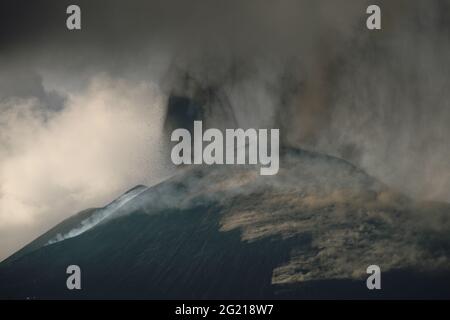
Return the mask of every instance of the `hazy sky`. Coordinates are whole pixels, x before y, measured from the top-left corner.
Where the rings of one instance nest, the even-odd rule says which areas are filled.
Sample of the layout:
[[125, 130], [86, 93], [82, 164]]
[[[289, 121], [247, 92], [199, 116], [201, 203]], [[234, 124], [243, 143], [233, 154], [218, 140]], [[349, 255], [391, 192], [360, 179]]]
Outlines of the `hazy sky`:
[[[382, 8], [382, 31], [368, 31], [365, 26], [367, 1], [303, 0], [286, 0], [271, 2], [257, 0], [221, 1], [208, 0], [94, 1], [41, 1], [6, 0], [0, 3], [0, 260], [63, 219], [87, 207], [104, 205], [136, 184], [153, 184], [171, 174], [162, 150], [168, 138], [162, 130], [168, 96], [174, 92], [192, 97], [200, 91], [212, 88], [226, 96], [240, 126], [280, 127], [283, 143], [328, 153], [345, 158], [392, 186], [418, 198], [450, 201], [450, 144], [450, 108], [448, 59], [450, 52], [449, 1], [376, 1]], [[82, 31], [66, 30], [66, 6], [78, 3], [82, 10]], [[211, 102], [211, 114], [220, 114], [221, 105]], [[182, 85], [186, 75], [195, 80], [194, 87]]]

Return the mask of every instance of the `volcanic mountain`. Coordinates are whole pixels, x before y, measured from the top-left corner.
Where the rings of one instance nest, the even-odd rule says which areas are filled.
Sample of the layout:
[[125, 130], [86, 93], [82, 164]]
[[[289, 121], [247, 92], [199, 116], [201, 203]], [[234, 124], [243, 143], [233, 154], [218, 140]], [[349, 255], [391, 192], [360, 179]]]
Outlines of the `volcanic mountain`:
[[[199, 299], [234, 298], [450, 298], [450, 204], [416, 201], [390, 188], [351, 164], [338, 158], [303, 150], [283, 148], [280, 155], [280, 170], [276, 176], [260, 176], [258, 166], [249, 165], [229, 166], [184, 166], [172, 177], [152, 187], [137, 186], [105, 207], [85, 210], [64, 221], [14, 254], [0, 264], [0, 298], [22, 299], [31, 298], [91, 299], [96, 298], [140, 299], [191, 298]], [[82, 290], [68, 290], [66, 286], [66, 267], [77, 264], [81, 268]], [[366, 286], [368, 265], [379, 265], [382, 273], [382, 290], [368, 290]]]

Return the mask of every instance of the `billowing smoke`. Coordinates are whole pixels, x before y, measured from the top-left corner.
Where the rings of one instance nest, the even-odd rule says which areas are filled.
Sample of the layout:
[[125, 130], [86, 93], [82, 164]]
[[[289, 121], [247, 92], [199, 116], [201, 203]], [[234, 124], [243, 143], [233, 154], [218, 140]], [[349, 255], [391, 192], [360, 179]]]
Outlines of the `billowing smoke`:
[[[7, 237], [21, 243], [31, 240], [29, 235], [36, 236], [64, 218], [86, 208], [104, 205], [137, 183], [154, 184], [166, 175], [165, 166], [159, 156], [164, 99], [155, 84], [150, 82], [135, 83], [103, 76], [94, 79], [85, 91], [74, 93], [67, 96], [63, 109], [57, 113], [41, 107], [39, 98], [17, 98], [5, 99], [1, 104], [2, 112], [0, 116], [0, 142], [2, 146], [0, 157], [0, 228], [3, 236], [5, 230], [16, 230], [16, 234]], [[15, 242], [14, 247], [2, 246], [2, 255], [18, 248]], [[23, 228], [31, 229], [26, 233], [22, 232]]]
[[[437, 1], [430, 3], [415, 1], [382, 2], [383, 31], [372, 32], [365, 30], [364, 2], [346, 2], [341, 8], [328, 1], [321, 1], [314, 5], [306, 1], [293, 1], [279, 9], [285, 21], [267, 31], [266, 35], [269, 40], [260, 38], [260, 33], [253, 34], [252, 25], [243, 27], [243, 33], [249, 32], [253, 35], [248, 42], [239, 41], [240, 34], [230, 42], [231, 50], [205, 51], [199, 57], [175, 61], [175, 81], [169, 82], [175, 93], [181, 92], [195, 100], [204, 102], [205, 110], [218, 114], [230, 104], [239, 126], [248, 127], [280, 126], [284, 144], [323, 152], [341, 157], [359, 166], [391, 186], [420, 199], [450, 201], [450, 146], [446, 141], [450, 133], [450, 96], [448, 92], [450, 73], [445, 67], [450, 51], [449, 24], [444, 16], [450, 7], [449, 2]], [[212, 93], [228, 99], [203, 99]], [[268, 13], [260, 7], [261, 20]], [[269, 15], [276, 20], [278, 10]], [[301, 7], [307, 3], [311, 6], [307, 9]], [[256, 22], [259, 31], [265, 29]]]

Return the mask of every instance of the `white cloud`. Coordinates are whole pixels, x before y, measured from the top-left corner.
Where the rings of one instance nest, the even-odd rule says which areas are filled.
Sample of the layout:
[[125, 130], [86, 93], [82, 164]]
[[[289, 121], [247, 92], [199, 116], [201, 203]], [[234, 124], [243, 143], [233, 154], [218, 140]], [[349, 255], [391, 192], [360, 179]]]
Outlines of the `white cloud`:
[[[161, 139], [164, 108], [164, 98], [156, 85], [150, 82], [133, 83], [102, 76], [95, 78], [85, 92], [69, 95], [64, 110], [55, 113], [39, 107], [40, 101], [35, 98], [16, 98], [2, 101], [0, 120], [0, 232], [0, 243], [7, 243], [5, 237], [7, 228], [14, 228], [20, 243], [31, 240], [41, 232], [66, 217], [88, 207], [104, 205], [136, 184], [151, 184], [161, 179], [166, 173], [164, 164], [161, 160]], [[9, 248], [0, 247], [0, 258], [18, 249], [11, 240], [11, 234], [9, 231]], [[29, 231], [25, 233], [20, 231], [25, 228]]]

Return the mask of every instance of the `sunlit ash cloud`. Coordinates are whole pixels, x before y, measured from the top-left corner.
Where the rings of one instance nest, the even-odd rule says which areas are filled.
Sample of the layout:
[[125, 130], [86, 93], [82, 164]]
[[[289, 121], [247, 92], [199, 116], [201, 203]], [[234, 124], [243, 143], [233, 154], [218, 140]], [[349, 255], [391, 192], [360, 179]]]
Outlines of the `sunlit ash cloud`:
[[[40, 101], [36, 98], [13, 98], [2, 101], [0, 120], [0, 143], [2, 147], [0, 156], [0, 233], [6, 235], [6, 231], [16, 230], [15, 235], [8, 235], [8, 239], [20, 237], [19, 242], [29, 241], [56, 222], [85, 208], [106, 204], [133, 185], [140, 183], [151, 184], [164, 177], [164, 166], [158, 157], [160, 147], [164, 99], [156, 85], [150, 82], [141, 82], [133, 83], [104, 76], [99, 76], [82, 92], [70, 94], [63, 109], [57, 112], [52, 112], [39, 107]], [[2, 246], [0, 250], [0, 258], [15, 248]], [[24, 233], [22, 228], [29, 228]]]

